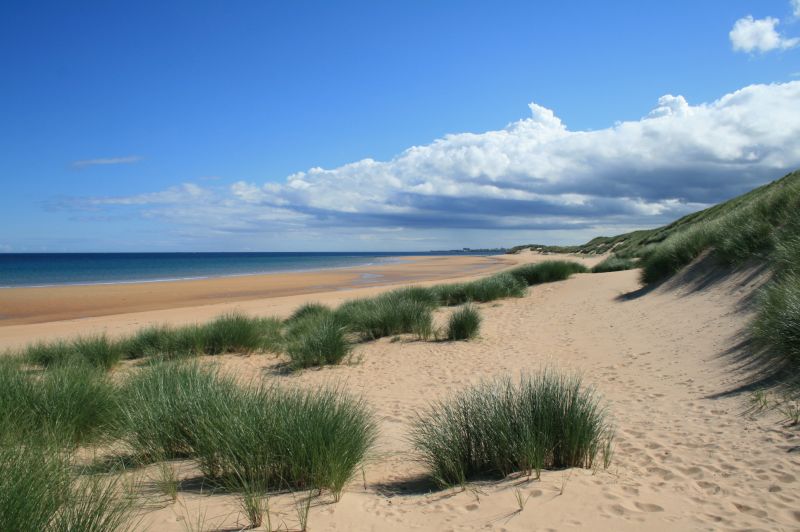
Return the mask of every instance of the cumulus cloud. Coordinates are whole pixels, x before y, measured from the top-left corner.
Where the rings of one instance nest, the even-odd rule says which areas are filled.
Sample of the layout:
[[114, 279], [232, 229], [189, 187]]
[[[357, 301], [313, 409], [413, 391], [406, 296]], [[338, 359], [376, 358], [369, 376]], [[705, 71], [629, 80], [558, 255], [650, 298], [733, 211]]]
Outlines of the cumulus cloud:
[[774, 50], [783, 50], [795, 47], [800, 43], [800, 38], [786, 38], [775, 29], [780, 22], [779, 18], [769, 17], [762, 19], [755, 19], [749, 15], [736, 21], [729, 34], [734, 51], [751, 52], [766, 52]]
[[331, 169], [317, 167], [291, 175], [279, 182], [243, 181], [215, 188], [190, 184], [128, 197], [79, 198], [69, 208], [102, 209], [138, 209], [143, 216], [165, 220], [183, 228], [235, 235], [306, 233], [327, 239], [358, 238], [381, 231], [381, 241], [393, 238], [398, 241], [464, 230], [491, 231], [529, 240], [554, 240], [546, 235], [575, 240], [637, 227], [657, 225], [750, 189], [800, 166], [800, 81], [777, 84], [748, 86], [711, 102], [692, 105], [681, 95], [664, 95], [643, 118], [592, 131], [570, 130], [553, 111], [532, 102], [529, 116], [494, 132], [450, 134], [426, 145], [411, 147], [387, 162], [365, 159]]
[[124, 164], [130, 164], [135, 163], [141, 160], [141, 157], [137, 156], [126, 156], [122, 157], [102, 158], [73, 161], [72, 166], [78, 169], [94, 166], [100, 166]]

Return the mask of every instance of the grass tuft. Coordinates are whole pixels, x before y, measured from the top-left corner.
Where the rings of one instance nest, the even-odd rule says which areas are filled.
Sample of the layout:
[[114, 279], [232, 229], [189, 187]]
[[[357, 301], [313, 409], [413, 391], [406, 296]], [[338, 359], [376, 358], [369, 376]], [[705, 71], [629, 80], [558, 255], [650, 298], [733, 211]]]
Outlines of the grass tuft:
[[779, 354], [792, 363], [800, 363], [800, 275], [793, 273], [781, 276], [766, 287], [762, 292], [759, 302], [758, 312], [752, 328], [755, 339], [762, 345], [767, 347], [775, 354]]
[[600, 273], [621, 271], [633, 269], [638, 267], [636, 261], [630, 258], [623, 258], [615, 255], [611, 255], [590, 269], [592, 273]]
[[330, 309], [323, 311], [307, 312], [298, 317], [293, 318], [290, 322], [286, 336], [286, 354], [290, 358], [292, 366], [296, 368], [305, 368], [315, 366], [338, 364], [346, 358], [351, 351], [351, 347], [345, 336], [346, 329]]
[[132, 379], [123, 389], [122, 423], [127, 442], [138, 455], [155, 459], [183, 457], [194, 458], [206, 476], [233, 490], [256, 485], [283, 488], [288, 486], [330, 490], [337, 496], [359, 467], [375, 439], [376, 426], [371, 415], [364, 404], [337, 389], [323, 389], [311, 391], [288, 390], [266, 386], [242, 387], [215, 371], [192, 363], [156, 363]]
[[70, 456], [48, 440], [39, 440], [13, 446], [0, 446], [0, 530], [16, 531], [97, 532], [129, 530], [135, 526], [135, 520], [131, 520], [133, 509], [133, 500], [125, 497], [120, 492], [117, 480], [93, 477], [80, 477], [73, 474]]
[[253, 388], [241, 388], [237, 393], [226, 395], [225, 400], [216, 404], [219, 411], [199, 425], [195, 444], [196, 458], [205, 474], [234, 489], [244, 481], [251, 483], [260, 482], [275, 488], [328, 489], [338, 499], [344, 486], [355, 474], [374, 442], [377, 427], [364, 404], [337, 389], [323, 389], [312, 391], [289, 390], [264, 386]]
[[507, 378], [487, 382], [462, 392], [447, 400], [434, 403], [414, 424], [412, 440], [432, 478], [442, 486], [463, 484], [469, 480], [486, 476], [505, 476], [514, 472], [537, 473], [545, 468], [582, 467], [589, 469], [612, 435], [604, 411], [592, 389], [583, 387], [579, 377], [560, 375], [550, 370], [535, 375], [523, 377], [516, 383]]
[[269, 318], [252, 318], [240, 313], [230, 313], [218, 317], [201, 328], [205, 340], [204, 353], [211, 355], [226, 353], [240, 353], [247, 354], [263, 350], [274, 350], [279, 349], [280, 341], [280, 321]]
[[302, 320], [311, 316], [315, 316], [331, 314], [332, 312], [331, 308], [320, 303], [310, 302], [311, 303], [306, 303], [297, 308], [286, 321], [290, 324], [297, 321]]
[[439, 304], [447, 306], [459, 305], [469, 302], [488, 302], [503, 298], [524, 296], [526, 291], [526, 282], [509, 272], [505, 272], [467, 283], [445, 284], [431, 287]]
[[548, 261], [520, 266], [509, 271], [510, 274], [519, 279], [529, 286], [539, 284], [564, 280], [576, 273], [585, 273], [588, 271], [586, 267], [579, 263], [572, 261], [567, 261], [560, 260], [556, 261]]
[[56, 366], [37, 371], [24, 368], [19, 361], [3, 360], [0, 364], [0, 442], [37, 440], [46, 437], [57, 440], [65, 446], [95, 441], [103, 438], [109, 434], [116, 414], [115, 403], [115, 389], [103, 371], [86, 364], [78, 364], [70, 366]]
[[385, 293], [373, 298], [352, 300], [344, 303], [336, 310], [336, 318], [346, 326], [348, 330], [358, 334], [362, 340], [373, 340], [384, 337], [407, 333], [415, 334], [422, 339], [427, 339], [433, 332], [432, 298], [426, 295], [426, 292], [416, 289], [402, 289]]
[[45, 367], [81, 363], [85, 363], [103, 369], [111, 369], [121, 358], [123, 353], [121, 347], [118, 343], [111, 341], [104, 335], [90, 337], [83, 337], [70, 341], [59, 340], [47, 343], [40, 343], [30, 346], [24, 351], [24, 355], [30, 363]]
[[447, 329], [447, 340], [466, 340], [476, 337], [479, 331], [481, 322], [481, 317], [477, 308], [470, 304], [466, 304], [461, 308], [452, 313], [449, 319]]
[[218, 415], [217, 406], [226, 400], [224, 396], [238, 393], [238, 389], [231, 379], [219, 375], [214, 369], [204, 368], [194, 362], [156, 362], [126, 382], [120, 390], [120, 414], [118, 418], [119, 430], [128, 444], [137, 456], [146, 461], [155, 461], [193, 456], [198, 425], [211, 422], [209, 418]]
[[130, 359], [136, 359], [144, 357], [156, 357], [166, 359], [185, 358], [202, 355], [205, 350], [205, 336], [201, 326], [191, 325], [178, 328], [174, 328], [162, 325], [149, 327], [138, 332], [128, 339], [121, 342], [125, 356]]

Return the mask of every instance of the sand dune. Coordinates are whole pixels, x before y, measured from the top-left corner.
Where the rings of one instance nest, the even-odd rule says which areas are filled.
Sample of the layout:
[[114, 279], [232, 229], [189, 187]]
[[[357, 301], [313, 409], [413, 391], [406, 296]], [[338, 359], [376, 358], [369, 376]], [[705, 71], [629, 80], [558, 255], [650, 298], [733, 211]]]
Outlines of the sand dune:
[[[800, 528], [800, 437], [796, 428], [784, 427], [775, 416], [748, 414], [748, 394], [739, 392], [754, 376], [736, 350], [750, 316], [747, 301], [763, 277], [750, 270], [724, 279], [705, 280], [702, 289], [680, 278], [650, 292], [640, 292], [635, 270], [615, 273], [578, 275], [567, 281], [532, 287], [526, 297], [481, 305], [485, 323], [480, 338], [470, 342], [438, 343], [385, 339], [356, 347], [356, 363], [284, 376], [276, 371], [279, 360], [269, 356], [222, 356], [207, 360], [245, 380], [264, 378], [290, 386], [314, 387], [335, 382], [365, 397], [380, 419], [380, 443], [362, 478], [355, 478], [338, 504], [316, 499], [309, 515], [310, 530], [562, 530], [703, 530], [732, 529], [787, 530]], [[466, 490], [435, 491], [424, 479], [406, 438], [415, 413], [431, 402], [484, 377], [539, 369], [546, 365], [578, 371], [603, 394], [616, 428], [615, 454], [609, 470], [546, 471], [540, 480], [517, 479], [472, 485]], [[244, 524], [233, 496], [186, 491], [176, 504], [155, 501], [142, 521], [153, 530], [184, 530], [185, 522], [204, 514], [207, 527], [227, 528]], [[271, 499], [273, 525], [297, 526], [292, 496], [284, 493]], [[249, 302], [245, 310], [270, 314], [284, 309], [296, 300]], [[119, 331], [164, 314], [142, 314], [135, 317], [96, 318], [114, 323]], [[0, 334], [7, 344], [19, 341], [20, 329], [1, 327]], [[329, 303], [352, 294], [339, 292], [315, 297]], [[64, 322], [55, 325], [60, 332], [75, 331], [81, 322]], [[172, 319], [200, 319], [212, 308], [187, 316], [172, 315]], [[23, 326], [28, 336], [44, 329], [45, 324]], [[178, 464], [184, 477], [193, 476], [189, 464]], [[527, 502], [521, 511], [516, 503], [516, 489]], [[444, 320], [448, 311], [441, 311], [436, 319]]]

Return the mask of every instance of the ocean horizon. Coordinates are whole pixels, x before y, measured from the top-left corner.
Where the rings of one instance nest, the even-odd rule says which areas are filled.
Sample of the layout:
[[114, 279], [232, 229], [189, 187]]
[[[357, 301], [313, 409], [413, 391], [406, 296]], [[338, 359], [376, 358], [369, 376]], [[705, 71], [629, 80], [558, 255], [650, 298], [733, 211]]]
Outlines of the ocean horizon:
[[497, 254], [500, 250], [451, 250], [419, 252], [128, 252], [106, 253], [0, 253], [0, 288], [39, 287], [50, 286], [142, 283], [309, 271], [365, 266], [396, 261], [403, 257], [449, 255], [484, 255]]

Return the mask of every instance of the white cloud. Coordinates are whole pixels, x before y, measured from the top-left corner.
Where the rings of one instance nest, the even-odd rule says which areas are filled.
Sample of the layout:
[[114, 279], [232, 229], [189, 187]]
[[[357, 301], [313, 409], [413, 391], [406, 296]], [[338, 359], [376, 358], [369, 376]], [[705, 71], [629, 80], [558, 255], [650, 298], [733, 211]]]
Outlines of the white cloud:
[[208, 192], [204, 189], [197, 185], [192, 183], [185, 183], [179, 186], [173, 187], [163, 191], [151, 193], [147, 193], [131, 196], [96, 198], [91, 198], [84, 201], [88, 205], [96, 206], [111, 205], [135, 205], [168, 204], [177, 203], [185, 201], [194, 202], [208, 196]]
[[[381, 243], [404, 239], [478, 231], [521, 240], [552, 240], [547, 234], [574, 241], [604, 233], [660, 224], [686, 213], [743, 192], [800, 166], [800, 80], [787, 83], [749, 86], [709, 103], [692, 105], [682, 96], [665, 95], [644, 118], [593, 131], [570, 130], [550, 109], [531, 103], [531, 116], [494, 131], [448, 135], [429, 144], [411, 147], [389, 161], [365, 159], [331, 169], [315, 168], [289, 176], [281, 183], [238, 182], [228, 187], [208, 188], [187, 184], [161, 191], [120, 198], [84, 198], [77, 206], [89, 209], [139, 209], [142, 215], [207, 235], [227, 234], [250, 242], [257, 235], [294, 235], [290, 238], [320, 238], [329, 243], [362, 240], [365, 234], [381, 232]], [[403, 228], [388, 234], [385, 228]]]
[[791, 4], [793, 9], [793, 15], [796, 17], [800, 17], [800, 0], [791, 0]]
[[766, 52], [777, 49], [784, 50], [797, 46], [800, 42], [800, 38], [787, 38], [778, 33], [776, 27], [780, 22], [779, 18], [769, 17], [762, 19], [755, 19], [749, 15], [736, 21], [729, 35], [734, 50], [745, 52]]
[[126, 156], [122, 157], [102, 158], [73, 161], [72, 166], [75, 168], [83, 168], [91, 166], [118, 165], [116, 164], [131, 164], [139, 161], [143, 158], [139, 156]]

